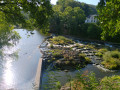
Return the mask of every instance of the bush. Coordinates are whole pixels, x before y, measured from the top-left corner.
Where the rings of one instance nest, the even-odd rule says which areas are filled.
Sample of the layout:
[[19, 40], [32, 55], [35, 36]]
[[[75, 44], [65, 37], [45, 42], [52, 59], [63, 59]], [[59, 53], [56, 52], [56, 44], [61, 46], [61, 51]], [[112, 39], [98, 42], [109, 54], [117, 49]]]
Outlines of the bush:
[[80, 53], [79, 55], [80, 59], [85, 59], [86, 55], [84, 53]]
[[63, 58], [62, 51], [62, 50], [55, 49], [54, 52], [52, 52], [53, 57], [58, 59], [59, 58]]
[[106, 48], [102, 48], [101, 50], [100, 48], [96, 54], [97, 56], [102, 57], [104, 53], [108, 51]]
[[64, 45], [73, 44], [74, 42], [70, 39], [66, 38], [62, 36], [59, 36], [55, 37], [51, 39], [50, 40], [51, 43], [59, 45]]
[[106, 68], [111, 69], [120, 69], [120, 52], [118, 51], [110, 51], [106, 52], [103, 56], [103, 60], [104, 60], [102, 63]]
[[91, 23], [90, 23], [88, 27], [87, 32], [88, 38], [95, 39], [101, 40], [100, 39], [102, 30], [101, 29], [97, 24]]
[[85, 57], [86, 63], [90, 63], [91, 61], [91, 59], [87, 57]]
[[93, 49], [94, 49], [96, 48], [92, 45], [86, 45], [86, 48]]
[[99, 90], [119, 90], [120, 88], [120, 76], [116, 76], [118, 75], [110, 77], [105, 77], [101, 80], [100, 84], [100, 88], [102, 88]]

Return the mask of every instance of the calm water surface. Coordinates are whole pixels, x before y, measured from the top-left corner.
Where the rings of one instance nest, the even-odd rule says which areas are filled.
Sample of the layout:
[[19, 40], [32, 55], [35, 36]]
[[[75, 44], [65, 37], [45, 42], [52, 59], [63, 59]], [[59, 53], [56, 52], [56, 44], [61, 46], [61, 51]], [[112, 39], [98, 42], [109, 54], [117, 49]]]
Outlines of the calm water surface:
[[42, 42], [45, 37], [43, 35], [36, 31], [35, 30], [33, 35], [30, 35], [30, 32], [25, 31], [27, 30], [19, 29], [15, 30], [20, 34], [21, 38], [16, 45], [12, 46], [5, 46], [1, 49], [3, 53], [4, 54], [0, 56], [0, 90], [12, 89], [15, 90], [33, 90], [35, 76], [39, 59], [41, 56], [41, 54], [38, 47]]

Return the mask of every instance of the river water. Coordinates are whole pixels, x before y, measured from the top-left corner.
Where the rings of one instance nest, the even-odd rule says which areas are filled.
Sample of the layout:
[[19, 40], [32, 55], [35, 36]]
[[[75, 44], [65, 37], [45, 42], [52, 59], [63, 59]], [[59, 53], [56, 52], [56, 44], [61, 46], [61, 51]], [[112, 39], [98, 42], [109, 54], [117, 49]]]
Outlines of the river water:
[[5, 46], [1, 49], [3, 54], [4, 55], [0, 56], [0, 90], [5, 90], [9, 89], [16, 90], [33, 90], [35, 76], [39, 59], [42, 56], [38, 47], [42, 42], [45, 37], [37, 31], [33, 31], [34, 34], [30, 35], [30, 32], [26, 31], [28, 30], [19, 29], [15, 29], [15, 31], [17, 31], [21, 37], [21, 38], [16, 45], [10, 46]]

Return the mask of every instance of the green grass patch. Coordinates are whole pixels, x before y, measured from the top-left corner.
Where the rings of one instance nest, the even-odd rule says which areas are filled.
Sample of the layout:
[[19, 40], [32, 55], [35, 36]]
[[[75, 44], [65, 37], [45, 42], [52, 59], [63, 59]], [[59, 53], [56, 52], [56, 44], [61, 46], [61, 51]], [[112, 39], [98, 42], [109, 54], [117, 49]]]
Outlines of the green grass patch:
[[100, 48], [96, 54], [97, 56], [102, 57], [104, 53], [108, 51], [106, 48], [102, 48], [101, 50]]
[[74, 42], [72, 40], [62, 36], [59, 36], [49, 39], [51, 43], [58, 45], [64, 45], [73, 44]]

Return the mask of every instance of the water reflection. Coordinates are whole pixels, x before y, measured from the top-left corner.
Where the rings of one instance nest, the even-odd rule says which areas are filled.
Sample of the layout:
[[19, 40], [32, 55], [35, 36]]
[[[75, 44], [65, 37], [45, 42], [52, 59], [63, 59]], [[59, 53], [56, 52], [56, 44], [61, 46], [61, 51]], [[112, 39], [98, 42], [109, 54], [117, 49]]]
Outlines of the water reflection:
[[1, 81], [3, 82], [0, 84], [0, 86], [1, 84], [0, 89], [4, 90], [5, 89], [11, 89], [13, 85], [14, 87], [15, 83], [15, 71], [14, 73], [15, 68], [12, 67], [12, 62], [18, 59], [18, 51], [19, 53], [18, 47], [14, 45], [15, 46], [5, 46], [2, 48], [2, 52], [0, 61], [2, 66], [1, 68], [2, 72], [0, 75], [2, 75], [2, 77], [0, 79], [3, 79]]
[[0, 54], [0, 90], [8, 90], [6, 89], [15, 90], [33, 90], [33, 86], [34, 80], [36, 73], [38, 63], [39, 59], [41, 56], [40, 52], [38, 47], [42, 42], [44, 38], [44, 36], [39, 33], [40, 32], [34, 31], [34, 34], [33, 34], [28, 37], [28, 35], [31, 33], [26, 30], [23, 31], [23, 29], [17, 29], [16, 31], [18, 32], [21, 37], [21, 39], [15, 45], [15, 43], [11, 46], [5, 45], [7, 46], [2, 46]]
[[11, 59], [10, 61], [7, 61], [5, 65], [6, 68], [4, 72], [3, 79], [5, 80], [3, 80], [6, 86], [10, 87], [14, 85], [10, 85], [14, 83], [14, 79], [13, 81], [14, 78], [12, 66], [11, 61], [12, 63]]

